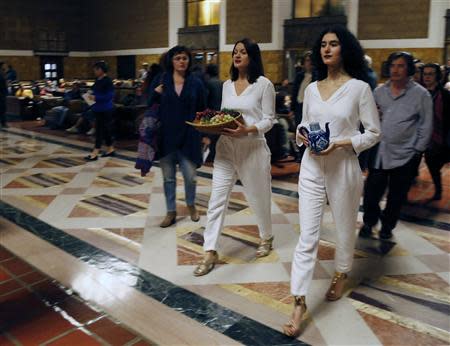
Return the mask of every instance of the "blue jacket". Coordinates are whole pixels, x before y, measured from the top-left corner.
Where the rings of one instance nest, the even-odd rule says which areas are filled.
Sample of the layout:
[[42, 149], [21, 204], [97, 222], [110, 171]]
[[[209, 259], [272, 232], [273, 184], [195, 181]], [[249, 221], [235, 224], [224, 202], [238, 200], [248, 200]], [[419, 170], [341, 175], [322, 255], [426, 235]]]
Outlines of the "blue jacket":
[[92, 88], [95, 99], [95, 103], [92, 107], [92, 111], [97, 112], [105, 112], [113, 110], [113, 105], [114, 87], [111, 79], [107, 75], [101, 79], [97, 79]]
[[[194, 121], [196, 112], [203, 111], [206, 107], [206, 93], [202, 82], [196, 77], [191, 74], [186, 77], [180, 97], [176, 93], [172, 74], [165, 74], [161, 77], [156, 77], [152, 83], [150, 90], [151, 94], [150, 99], [150, 106], [154, 103], [160, 103], [159, 112], [159, 116], [161, 123], [160, 136], [160, 157], [163, 157], [173, 152], [179, 151], [199, 167], [202, 163], [201, 138], [201, 134], [191, 126], [186, 124], [185, 121]], [[162, 82], [164, 86], [162, 96], [153, 90]]]

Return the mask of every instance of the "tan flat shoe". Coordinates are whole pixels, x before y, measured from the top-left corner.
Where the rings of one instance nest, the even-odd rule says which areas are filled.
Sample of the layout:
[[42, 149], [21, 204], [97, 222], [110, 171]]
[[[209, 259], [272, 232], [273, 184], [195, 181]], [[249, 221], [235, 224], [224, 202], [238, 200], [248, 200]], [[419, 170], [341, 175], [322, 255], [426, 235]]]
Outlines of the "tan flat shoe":
[[195, 206], [195, 205], [191, 206], [188, 206], [188, 208], [190, 215], [192, 221], [194, 222], [198, 222], [200, 220], [200, 216]]
[[334, 301], [339, 300], [342, 296], [344, 292], [345, 287], [347, 280], [347, 274], [338, 272], [335, 272], [335, 274], [333, 278], [330, 286], [326, 294], [326, 298], [330, 301]]
[[160, 227], [162, 228], [166, 228], [172, 226], [176, 221], [176, 212], [167, 212], [167, 214], [163, 221], [161, 222]]
[[295, 296], [294, 308], [293, 317], [290, 321], [283, 326], [283, 333], [290, 337], [296, 338], [300, 335], [301, 331], [301, 324], [305, 316], [307, 309], [306, 303], [305, 296]]
[[198, 265], [194, 272], [194, 276], [202, 276], [207, 274], [214, 269], [216, 263], [218, 263], [219, 258], [217, 252], [215, 251], [207, 251], [203, 259]]
[[273, 242], [274, 238], [272, 235], [272, 237], [266, 240], [261, 240], [257, 249], [256, 256], [258, 258], [264, 257], [268, 256], [273, 248]]

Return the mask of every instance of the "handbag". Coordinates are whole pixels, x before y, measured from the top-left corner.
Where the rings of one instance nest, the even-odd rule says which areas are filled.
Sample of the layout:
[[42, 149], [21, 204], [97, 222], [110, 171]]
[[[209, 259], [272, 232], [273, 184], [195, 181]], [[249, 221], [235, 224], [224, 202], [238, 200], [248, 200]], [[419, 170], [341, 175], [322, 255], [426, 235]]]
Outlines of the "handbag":
[[146, 111], [139, 127], [139, 138], [136, 163], [135, 164], [135, 168], [141, 170], [141, 176], [144, 177], [150, 170], [156, 157], [159, 148], [158, 147], [159, 138], [160, 120], [158, 115], [159, 105], [155, 103]]
[[[139, 128], [139, 138], [136, 163], [135, 164], [135, 168], [141, 171], [141, 176], [144, 177], [150, 170], [153, 164], [153, 161], [156, 160], [160, 147], [160, 132], [161, 124], [159, 112], [160, 104], [159, 102], [154, 102], [145, 112]], [[161, 77], [162, 82], [163, 77]]]

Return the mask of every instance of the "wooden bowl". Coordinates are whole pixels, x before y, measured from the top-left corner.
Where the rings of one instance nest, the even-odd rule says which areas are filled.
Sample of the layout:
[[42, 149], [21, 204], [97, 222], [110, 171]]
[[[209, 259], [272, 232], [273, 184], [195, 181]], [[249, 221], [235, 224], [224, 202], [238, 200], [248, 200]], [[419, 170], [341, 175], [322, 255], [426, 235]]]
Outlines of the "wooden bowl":
[[192, 122], [186, 121], [186, 123], [192, 126], [197, 130], [202, 133], [220, 135], [225, 128], [233, 129], [237, 129], [237, 124], [233, 121], [236, 120], [242, 123], [244, 122], [242, 114], [240, 113], [237, 117], [233, 118], [235, 119], [230, 121], [218, 124], [203, 124], [196, 122]]

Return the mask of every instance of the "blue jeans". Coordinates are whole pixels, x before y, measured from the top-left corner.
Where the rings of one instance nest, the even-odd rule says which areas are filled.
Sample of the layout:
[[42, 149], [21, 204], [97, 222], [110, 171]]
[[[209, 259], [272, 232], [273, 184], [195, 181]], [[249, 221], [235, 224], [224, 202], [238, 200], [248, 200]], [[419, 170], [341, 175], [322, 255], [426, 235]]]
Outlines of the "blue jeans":
[[178, 150], [177, 152], [173, 152], [160, 159], [160, 166], [162, 170], [164, 185], [164, 193], [165, 193], [167, 212], [176, 212], [176, 168], [178, 163], [183, 176], [185, 188], [186, 202], [188, 206], [194, 206], [196, 193], [196, 165], [181, 153]]

